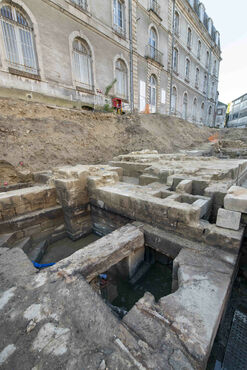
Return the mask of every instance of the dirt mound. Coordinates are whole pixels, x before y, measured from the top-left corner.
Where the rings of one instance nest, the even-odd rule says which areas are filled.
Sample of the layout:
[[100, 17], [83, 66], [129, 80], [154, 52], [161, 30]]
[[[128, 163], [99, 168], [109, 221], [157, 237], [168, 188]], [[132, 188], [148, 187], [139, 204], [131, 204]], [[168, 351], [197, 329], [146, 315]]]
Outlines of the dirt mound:
[[19, 171], [10, 163], [4, 160], [0, 160], [0, 186], [4, 185], [8, 186], [7, 185], [26, 182], [26, 183], [31, 182], [32, 178], [30, 173], [28, 172], [30, 171], [23, 172], [23, 173]]
[[17, 100], [0, 99], [0, 158], [16, 166], [23, 161], [23, 168], [35, 171], [51, 168], [55, 166], [67, 164], [73, 165], [78, 163], [85, 164], [105, 163], [117, 155], [144, 149], [154, 149], [166, 153], [197, 146], [201, 143], [206, 142], [212, 131], [208, 128], [200, 128], [183, 120], [159, 115], [132, 115], [118, 116], [113, 113], [106, 113], [82, 111], [71, 109], [50, 107], [45, 105]]

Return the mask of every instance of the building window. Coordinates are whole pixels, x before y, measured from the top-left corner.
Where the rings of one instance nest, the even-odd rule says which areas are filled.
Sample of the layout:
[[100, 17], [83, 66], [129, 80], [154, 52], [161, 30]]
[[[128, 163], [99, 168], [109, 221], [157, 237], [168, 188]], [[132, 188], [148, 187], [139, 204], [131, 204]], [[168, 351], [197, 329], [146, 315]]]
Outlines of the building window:
[[200, 61], [201, 55], [201, 42], [199, 39], [198, 44], [197, 57]]
[[34, 41], [34, 37], [32, 25], [26, 14], [18, 8], [13, 6], [6, 5], [1, 8], [1, 23], [4, 42], [5, 49], [6, 53], [6, 58], [9, 64], [12, 68], [16, 69], [33, 74], [38, 75], [38, 66], [35, 49]]
[[201, 113], [200, 122], [203, 123], [204, 119], [204, 105], [205, 107], [204, 103], [204, 101], [201, 105]]
[[199, 68], [196, 68], [195, 84], [195, 86], [198, 90], [199, 86], [199, 76], [200, 72]]
[[197, 98], [194, 98], [193, 105], [193, 109], [192, 118], [193, 122], [197, 122]]
[[212, 106], [210, 106], [208, 112], [208, 124], [211, 125], [212, 123]]
[[217, 62], [215, 59], [214, 64], [213, 71], [213, 75], [216, 76]]
[[120, 59], [118, 59], [115, 66], [116, 80], [117, 78], [116, 87], [116, 93], [117, 97], [125, 99], [127, 99], [128, 95], [128, 86], [127, 69], [126, 64]]
[[112, 0], [114, 1], [113, 6], [114, 13], [113, 17], [113, 21], [114, 25], [113, 26], [116, 32], [124, 36], [125, 36], [125, 19], [124, 2], [120, 0]]
[[156, 59], [157, 43], [157, 34], [154, 28], [153, 27], [150, 29], [149, 40], [150, 54], [151, 58], [155, 60]]
[[178, 12], [176, 10], [175, 14], [174, 25], [174, 30], [176, 35], [179, 35], [179, 27], [180, 21]]
[[175, 86], [172, 88], [171, 103], [171, 113], [175, 115], [176, 115], [177, 99], [177, 90]]
[[206, 57], [206, 68], [210, 67], [209, 66], [209, 53], [207, 50]]
[[187, 46], [190, 50], [191, 49], [192, 35], [191, 29], [189, 28], [188, 27], [187, 42]]
[[215, 97], [215, 82], [212, 82], [211, 91], [211, 97], [214, 101]]
[[183, 99], [183, 107], [182, 118], [185, 120], [187, 120], [188, 108], [188, 97], [187, 93], [185, 93]]
[[187, 57], [186, 59], [185, 74], [185, 78], [188, 82], [190, 78], [190, 61]]
[[76, 38], [73, 43], [73, 65], [75, 78], [75, 82], [79, 84], [82, 87], [88, 90], [92, 90], [93, 89], [92, 68], [92, 58], [90, 49], [86, 42], [82, 39]]
[[203, 86], [203, 93], [206, 93], [207, 87], [207, 76], [205, 73], [204, 77]]
[[87, 0], [72, 0], [70, 1], [79, 7], [84, 10], [87, 10], [88, 4], [87, 5]]
[[149, 85], [149, 98], [150, 112], [152, 113], [156, 113], [156, 109], [157, 91], [157, 80], [155, 76], [153, 75], [150, 76]]
[[174, 47], [173, 54], [173, 70], [176, 72], [178, 72], [178, 50], [175, 48]]

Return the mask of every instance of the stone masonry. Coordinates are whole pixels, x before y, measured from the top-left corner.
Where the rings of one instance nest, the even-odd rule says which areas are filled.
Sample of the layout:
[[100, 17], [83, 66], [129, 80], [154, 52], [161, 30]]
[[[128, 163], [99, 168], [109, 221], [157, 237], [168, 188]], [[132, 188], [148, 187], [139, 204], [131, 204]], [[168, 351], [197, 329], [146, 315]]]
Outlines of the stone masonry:
[[[197, 157], [184, 153], [168, 155], [159, 154], [155, 151], [143, 151], [117, 157], [108, 165], [63, 167], [52, 170], [42, 185], [34, 182], [34, 186], [0, 194], [1, 219], [0, 224], [0, 333], [0, 365], [5, 369], [80, 369], [205, 369], [219, 324], [225, 309], [237, 269], [240, 249], [247, 217], [247, 190], [236, 184], [247, 177], [247, 160], [220, 160], [213, 157]], [[156, 301], [148, 291], [120, 321], [93, 288], [93, 280], [123, 260], [130, 278], [144, 257], [144, 245], [173, 259], [173, 272], [172, 293]], [[93, 231], [102, 234], [102, 238], [45, 270], [37, 272], [26, 255], [35, 248], [39, 240], [58, 240], [66, 235], [72, 239], [76, 239]]]

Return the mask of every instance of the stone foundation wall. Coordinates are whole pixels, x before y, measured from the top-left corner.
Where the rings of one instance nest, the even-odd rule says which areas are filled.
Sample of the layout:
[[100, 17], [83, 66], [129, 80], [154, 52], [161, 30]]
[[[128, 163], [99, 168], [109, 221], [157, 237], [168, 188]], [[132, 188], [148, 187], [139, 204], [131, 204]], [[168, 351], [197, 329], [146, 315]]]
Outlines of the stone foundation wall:
[[29, 212], [40, 210], [53, 207], [57, 205], [57, 199], [56, 190], [54, 187], [46, 186], [33, 186], [35, 187], [26, 188], [12, 191], [0, 194], [0, 221], [5, 221], [20, 216]]

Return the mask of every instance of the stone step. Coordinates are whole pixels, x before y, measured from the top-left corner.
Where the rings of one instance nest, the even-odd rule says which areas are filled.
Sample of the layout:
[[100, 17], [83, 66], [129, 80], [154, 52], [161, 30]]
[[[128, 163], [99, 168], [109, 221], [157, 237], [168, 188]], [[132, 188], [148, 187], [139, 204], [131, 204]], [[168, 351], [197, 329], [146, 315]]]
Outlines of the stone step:
[[12, 246], [15, 241], [15, 233], [7, 233], [5, 234], [1, 234], [0, 237], [0, 248], [5, 247], [7, 247]]
[[27, 237], [19, 241], [13, 245], [13, 248], [19, 248], [23, 250], [26, 254], [29, 254], [31, 250], [32, 246], [32, 241], [31, 237]]

